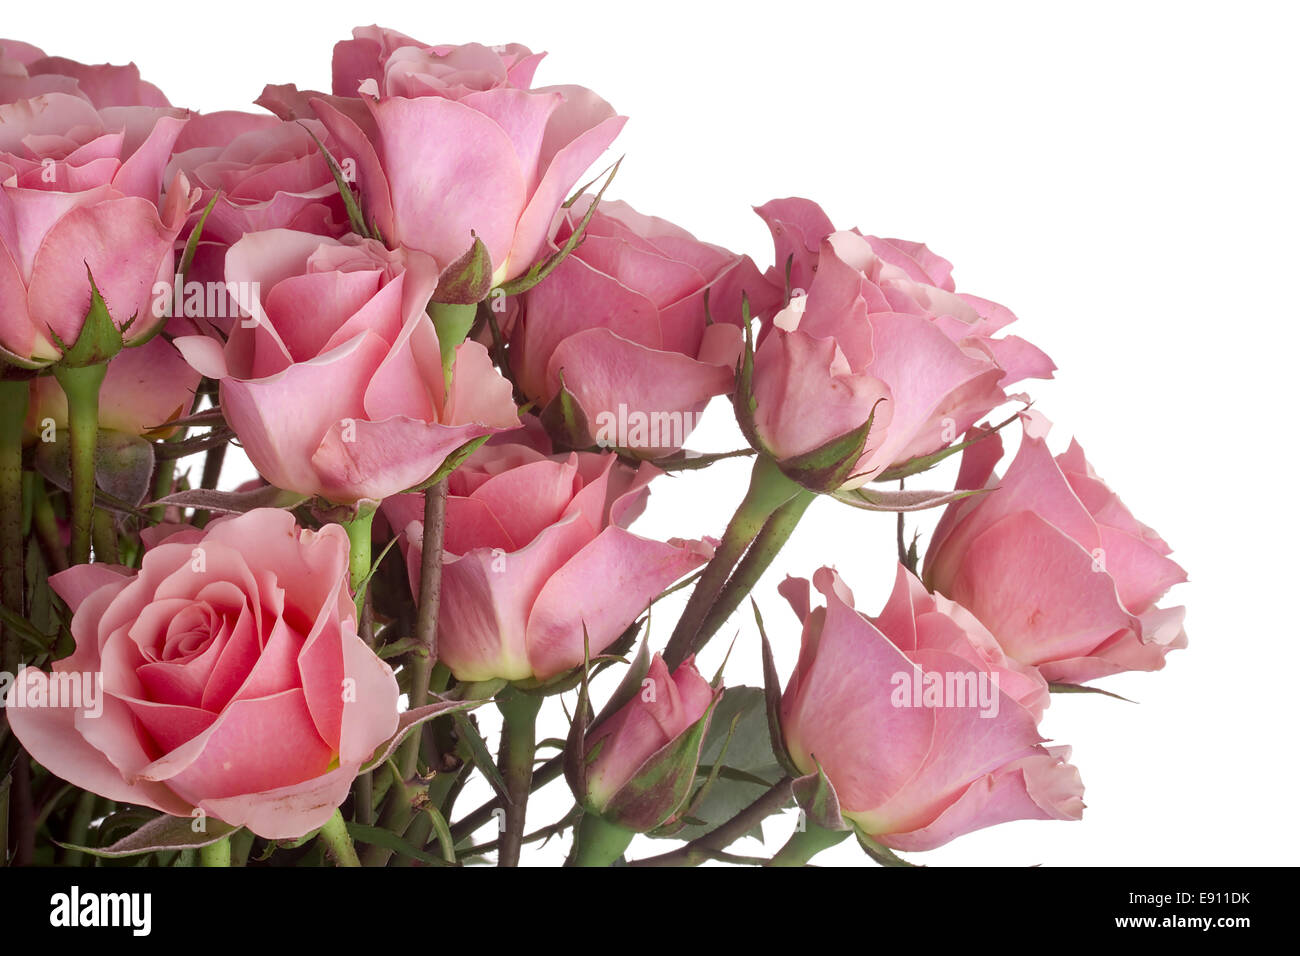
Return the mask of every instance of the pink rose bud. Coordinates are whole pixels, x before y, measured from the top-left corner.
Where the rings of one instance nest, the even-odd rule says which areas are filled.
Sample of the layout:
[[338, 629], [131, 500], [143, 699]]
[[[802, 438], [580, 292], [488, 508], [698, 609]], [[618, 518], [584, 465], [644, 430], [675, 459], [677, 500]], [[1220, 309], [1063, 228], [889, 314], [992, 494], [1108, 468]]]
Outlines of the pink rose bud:
[[[773, 295], [751, 260], [703, 242], [669, 222], [638, 214], [623, 202], [602, 202], [589, 222], [581, 245], [544, 281], [526, 293], [510, 335], [512, 364], [522, 391], [545, 409], [564, 387], [579, 409], [576, 434], [562, 436], [567, 443], [582, 448], [595, 444], [626, 449], [651, 459], [681, 448], [711, 397], [732, 392], [741, 345], [742, 294], [758, 297]], [[590, 199], [565, 211], [555, 243], [566, 241], [590, 207]]]
[[771, 316], [757, 347], [752, 380], [753, 410], [740, 409], [749, 434], [796, 479], [819, 491], [859, 487], [889, 467], [940, 450], [1007, 398], [1004, 387], [1027, 377], [1049, 377], [1054, 365], [1040, 351], [1016, 337], [995, 338], [993, 334], [1015, 318], [1005, 307], [954, 291], [950, 264], [919, 244], [834, 230], [824, 213], [809, 200], [776, 200], [758, 209], [773, 233], [778, 260], [768, 278], [783, 288], [789, 271], [790, 304]]
[[[449, 476], [439, 627], [439, 657], [461, 681], [549, 679], [583, 665], [585, 631], [593, 657], [613, 643], [664, 588], [707, 561], [713, 552], [708, 542], [673, 540], [661, 543], [625, 530], [644, 506], [648, 483], [659, 471], [646, 463], [635, 471], [613, 456], [588, 453], [549, 455], [527, 444], [486, 444]], [[411, 587], [417, 595], [421, 560], [423, 495], [389, 498], [382, 510], [393, 528], [403, 529]]]
[[185, 111], [144, 106], [97, 108], [88, 100], [72, 93], [52, 92], [0, 106], [0, 221], [12, 224], [0, 232], [0, 357], [26, 365], [45, 365], [61, 357], [60, 342], [70, 348], [79, 338], [93, 299], [88, 270], [104, 300], [114, 326], [124, 332], [126, 344], [144, 340], [155, 332], [164, 318], [152, 309], [155, 283], [172, 283], [175, 241], [197, 196], [182, 174], [174, 177], [163, 195], [163, 175], [172, 147], [188, 118]]
[[1183, 607], [1161, 608], [1155, 604], [1170, 587], [1187, 579], [1184, 570], [1168, 556], [1171, 550], [1155, 531], [1138, 521], [1092, 469], [1077, 441], [1053, 459], [1044, 439], [1050, 424], [1039, 413], [1026, 413], [1020, 450], [1000, 481], [992, 475], [1003, 449], [997, 434], [980, 440], [964, 452], [959, 488], [996, 487], [996, 491], [951, 504], [937, 526], [925, 558], [924, 577], [929, 586], [966, 606], [985, 624], [1012, 658], [1037, 666], [1048, 680], [1077, 683], [1123, 671], [1161, 669], [1169, 651], [1187, 646]]
[[1065, 748], [1045, 748], [1035, 725], [1047, 698], [1044, 683], [1032, 670], [1005, 658], [986, 630], [960, 607], [930, 596], [912, 575], [900, 567], [893, 595], [879, 617], [868, 618], [854, 609], [852, 593], [833, 570], [824, 567], [815, 574], [813, 584], [826, 598], [826, 607], [813, 609], [807, 580], [790, 578], [780, 588], [803, 623], [801, 654], [781, 700], [780, 717], [785, 746], [797, 768], [810, 775], [821, 769], [834, 788], [843, 817], [885, 845], [902, 850], [929, 850], [971, 831], [1016, 819], [1080, 819], [1083, 789]]
[[377, 242], [350, 236], [342, 240], [279, 229], [246, 235], [231, 247], [226, 260], [226, 283], [240, 299], [241, 314], [224, 346], [216, 337], [185, 336], [175, 343], [195, 369], [220, 382], [220, 407], [256, 469], [276, 487], [342, 504], [388, 497], [427, 481], [454, 450], [475, 438], [519, 426], [510, 386], [493, 367], [486, 348], [472, 341], [458, 346], [449, 390], [445, 384], [436, 331], [425, 310], [438, 278], [429, 258], [390, 252]]
[[578, 795], [593, 812], [610, 822], [636, 832], [648, 832], [671, 820], [682, 808], [691, 791], [712, 706], [721, 695], [699, 673], [690, 658], [670, 674], [659, 653], [652, 657], [647, 675], [633, 691], [633, 696], [615, 712], [586, 734], [585, 793]]
[[[319, 532], [300, 529], [286, 510], [263, 509], [213, 522], [208, 528], [175, 531], [146, 552], [139, 572], [100, 564], [78, 565], [51, 578], [52, 586], [73, 611], [71, 629], [77, 648], [48, 675], [29, 667], [18, 675], [6, 707], [11, 728], [34, 759], [59, 778], [110, 799], [186, 817], [206, 814], [269, 839], [296, 839], [321, 826], [345, 798], [360, 767], [398, 728], [398, 688], [393, 673], [357, 636], [355, 609], [348, 588], [348, 539], [340, 525], [328, 525]], [[15, 706], [17, 693], [31, 701], [38, 691], [46, 706]], [[85, 692], [76, 701], [66, 691], [74, 685]]]
[[355, 159], [362, 210], [388, 243], [429, 254], [444, 268], [462, 258], [478, 236], [490, 257], [494, 284], [518, 277], [546, 253], [554, 219], [580, 178], [611, 143], [626, 121], [592, 91], [576, 86], [529, 88], [536, 59], [522, 47], [429, 47], [387, 30], [359, 29], [354, 41], [337, 46], [334, 67], [336, 97], [304, 94], [291, 87], [269, 87], [259, 102], [286, 118], [305, 116], [302, 98], [338, 142], [341, 156]]

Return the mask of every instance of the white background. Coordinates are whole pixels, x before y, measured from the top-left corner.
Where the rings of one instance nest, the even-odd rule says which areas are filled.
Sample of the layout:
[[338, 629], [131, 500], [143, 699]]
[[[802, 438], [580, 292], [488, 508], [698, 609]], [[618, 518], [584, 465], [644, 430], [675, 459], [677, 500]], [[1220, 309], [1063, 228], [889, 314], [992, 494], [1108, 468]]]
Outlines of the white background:
[[[173, 3], [133, 1], [127, 8], [63, 2], [7, 4], [2, 32], [87, 62], [132, 61], [177, 104], [203, 110], [246, 108], [267, 81], [328, 89], [331, 44], [372, 19], [428, 42], [518, 42], [549, 52], [538, 81], [587, 84], [632, 118], [615, 149], [628, 154], [613, 194], [769, 265], [767, 231], [748, 207], [778, 196], [805, 195], [822, 203], [838, 226], [923, 241], [955, 263], [958, 288], [1005, 303], [1021, 317], [1014, 331], [1044, 348], [1060, 366], [1056, 382], [1031, 385], [1060, 449], [1076, 433], [1097, 469], [1137, 515], [1167, 538], [1192, 579], [1171, 596], [1188, 607], [1189, 649], [1173, 654], [1164, 672], [1115, 676], [1100, 684], [1141, 704], [1085, 696], [1055, 697], [1042, 729], [1073, 750], [1087, 789], [1083, 823], [1013, 823], [968, 836], [917, 859], [931, 864], [1276, 864], [1295, 857], [1297, 627], [1294, 582], [1297, 338], [1297, 17], [1288, 5], [953, 3], [417, 3], [225, 3], [192, 15]], [[796, 655], [797, 627], [774, 590], [781, 576], [835, 563], [870, 614], [881, 606], [893, 581], [892, 520], [819, 501], [757, 592], [786, 675]], [[654, 535], [719, 533], [742, 489], [747, 465], [729, 461], [707, 474], [658, 481], [641, 532]], [[739, 442], [725, 406], [714, 406], [692, 445], [722, 450]], [[738, 616], [739, 638], [730, 682], [757, 681], [753, 627]], [[569, 806], [560, 783], [543, 792], [530, 823], [549, 823]], [[861, 853], [844, 843], [818, 862], [862, 864]], [[554, 843], [537, 859], [558, 860], [565, 848]], [[791, 816], [770, 829], [778, 839], [794, 824]]]

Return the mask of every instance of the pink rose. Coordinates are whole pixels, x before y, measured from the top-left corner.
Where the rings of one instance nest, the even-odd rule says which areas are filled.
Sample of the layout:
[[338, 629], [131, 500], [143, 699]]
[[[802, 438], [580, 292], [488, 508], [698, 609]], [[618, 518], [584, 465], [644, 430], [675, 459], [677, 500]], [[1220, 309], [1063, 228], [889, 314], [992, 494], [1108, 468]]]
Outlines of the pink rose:
[[801, 654], [781, 700], [780, 716], [785, 745], [799, 770], [816, 774], [819, 765], [835, 789], [844, 817], [884, 844], [902, 850], [929, 850], [971, 831], [1016, 819], [1080, 819], [1082, 784], [1065, 748], [1044, 748], [1035, 724], [1046, 690], [1031, 671], [1006, 660], [984, 630], [959, 608], [928, 596], [914, 577], [900, 568], [895, 590], [881, 616], [869, 619], [854, 609], [852, 593], [833, 570], [824, 567], [814, 575], [814, 584], [827, 600], [825, 608], [811, 609], [808, 581], [790, 578], [780, 588], [803, 623]]
[[[201, 377], [184, 359], [173, 345], [160, 335], [141, 346], [125, 349], [109, 361], [99, 395], [99, 428], [150, 437], [166, 437], [172, 432], [167, 423], [189, 414]], [[67, 427], [67, 403], [65, 394], [53, 377], [47, 375], [32, 379], [27, 432], [33, 436], [40, 435], [49, 420], [59, 429]]]
[[270, 839], [294, 839], [322, 825], [346, 796], [360, 767], [398, 728], [398, 688], [392, 672], [357, 636], [354, 605], [348, 591], [348, 541], [340, 525], [329, 525], [319, 532], [299, 529], [286, 511], [263, 509], [172, 534], [145, 554], [139, 572], [97, 564], [76, 566], [50, 578], [55, 589], [74, 611], [71, 627], [77, 648], [47, 675], [28, 668], [20, 674], [10, 694], [53, 693], [84, 675], [92, 675], [102, 713], [78, 706], [22, 707], [9, 698], [9, 723], [26, 749], [53, 774], [108, 798], [187, 817], [196, 809]]
[[771, 280], [783, 284], [789, 267], [793, 298], [765, 327], [756, 353], [753, 377], [754, 429], [758, 442], [780, 462], [796, 458], [861, 428], [873, 414], [871, 433], [842, 487], [855, 488], [891, 466], [941, 449], [972, 424], [1005, 400], [1004, 386], [1027, 377], [1050, 377], [1052, 362], [1036, 348], [1014, 337], [994, 338], [992, 333], [1014, 319], [1009, 311], [988, 301], [954, 293], [949, 264], [920, 244], [866, 237], [855, 232], [834, 231], [821, 209], [807, 200], [778, 200], [758, 209], [772, 230], [778, 253]]
[[285, 229], [249, 234], [232, 246], [227, 256], [226, 279], [250, 319], [236, 322], [224, 347], [216, 338], [188, 336], [175, 340], [184, 357], [205, 376], [220, 380], [220, 407], [255, 467], [275, 486], [341, 504], [384, 498], [426, 481], [453, 451], [472, 439], [519, 425], [510, 386], [494, 369], [485, 348], [474, 341], [458, 345], [450, 390], [445, 387], [437, 334], [424, 309], [436, 284], [436, 271], [428, 258], [391, 252], [375, 241], [350, 236], [340, 240]]
[[[647, 483], [660, 472], [647, 464], [634, 471], [612, 455], [585, 453], [550, 456], [528, 444], [486, 444], [449, 477], [439, 630], [439, 658], [461, 680], [551, 678], [583, 664], [585, 627], [593, 657], [615, 641], [661, 590], [711, 557], [707, 543], [674, 539], [666, 543], [640, 537], [625, 530], [644, 505]], [[422, 533], [422, 495], [393, 497], [384, 504], [384, 514], [395, 529], [405, 529], [407, 560], [413, 590], [418, 593]]]
[[331, 95], [311, 90], [300, 90], [293, 84], [267, 85], [257, 103], [287, 120], [315, 116], [312, 100], [320, 99], [364, 125], [367, 120], [362, 98], [440, 96], [457, 101], [473, 93], [503, 88], [530, 89], [536, 68], [545, 54], [535, 54], [520, 44], [489, 47], [477, 43], [429, 45], [398, 32], [372, 25], [353, 29], [353, 38], [334, 45]]
[[1044, 439], [1050, 424], [1038, 413], [1023, 414], [1024, 434], [1018, 454], [1000, 481], [992, 475], [1003, 449], [997, 434], [979, 441], [965, 452], [958, 487], [997, 489], [950, 505], [936, 528], [925, 558], [924, 577], [928, 585], [966, 606], [989, 628], [1010, 656], [1037, 667], [1049, 680], [1078, 683], [1121, 671], [1161, 669], [1168, 651], [1186, 646], [1183, 607], [1161, 608], [1155, 604], [1170, 587], [1187, 579], [1184, 570], [1167, 556], [1171, 549], [1153, 530], [1139, 522], [1093, 471], [1077, 442], [1053, 459]]
[[[671, 746], [703, 717], [721, 691], [715, 691], [688, 658], [671, 675], [659, 654], [654, 654], [645, 680], [631, 699], [586, 735], [586, 799], [597, 814], [608, 814], [620, 824], [642, 832], [658, 827], [680, 808], [680, 796], [688, 795], [699, 755], [698, 749], [677, 768], [679, 772], [654, 781], [654, 786], [641, 786], [636, 779], [646, 770], [668, 756]], [[689, 775], [682, 786], [681, 775]]]
[[490, 47], [475, 43], [460, 45], [429, 45], [392, 30], [373, 26], [353, 28], [353, 39], [336, 43], [333, 59], [333, 93], [339, 97], [372, 96], [408, 96], [438, 95], [458, 99], [475, 92], [507, 87], [529, 89], [537, 66], [543, 57], [518, 44]]
[[271, 116], [230, 111], [194, 116], [176, 143], [170, 169], [184, 172], [191, 182], [202, 188], [204, 206], [220, 190], [220, 198], [206, 221], [202, 237], [204, 243], [232, 244], [247, 233], [283, 228], [338, 237], [347, 231], [347, 216], [332, 173], [312, 137], [325, 141], [328, 134], [318, 121], [286, 122]]
[[194, 116], [177, 141], [169, 171], [181, 171], [202, 190], [202, 197], [191, 214], [186, 233], [193, 231], [214, 195], [218, 197], [206, 219], [185, 285], [173, 299], [171, 314], [203, 319], [226, 334], [238, 312], [238, 302], [219, 291], [225, 273], [225, 256], [230, 246], [249, 233], [281, 228], [339, 238], [349, 231], [348, 217], [332, 173], [312, 135], [331, 148], [325, 128], [313, 118], [289, 123], [271, 116], [231, 111]]
[[174, 243], [197, 194], [179, 174], [160, 200], [164, 166], [188, 115], [184, 111], [143, 107], [110, 107], [99, 110], [78, 96], [56, 92], [0, 106], [0, 353], [25, 364], [45, 364], [60, 357], [54, 336], [70, 346], [78, 338], [91, 302], [90, 271], [114, 321], [130, 343], [154, 333], [161, 318], [152, 311], [154, 282], [171, 280], [174, 269]]
[[[341, 157], [355, 160], [363, 213], [389, 244], [425, 252], [445, 268], [469, 251], [476, 235], [487, 246], [497, 283], [519, 276], [544, 254], [556, 214], [579, 179], [616, 136], [625, 120], [591, 91], [574, 85], [528, 89], [535, 60], [521, 48], [441, 47], [396, 46], [408, 39], [383, 31], [364, 31], [335, 61], [336, 88], [345, 98], [316, 96], [308, 104], [339, 143]], [[271, 87], [258, 102], [288, 119], [303, 115], [300, 95], [295, 89]], [[358, 89], [346, 89], [352, 80], [365, 77]]]
[[[1017, 317], [1002, 305], [970, 294], [956, 292], [951, 263], [929, 250], [925, 244], [904, 240], [865, 236], [866, 248], [856, 246], [866, 285], [862, 290], [869, 312], [886, 311], [925, 316], [965, 349], [986, 354], [1008, 373], [1003, 386], [1029, 378], [1050, 378], [1055, 366], [1048, 357], [1033, 345], [1016, 336], [993, 337]], [[824, 241], [837, 231], [820, 207], [806, 199], [774, 200], [757, 209], [771, 231], [776, 247], [776, 263], [768, 277], [784, 289], [786, 262], [791, 262], [791, 289], [811, 289]]]
[[9, 103], [46, 93], [59, 92], [80, 96], [97, 108], [124, 106], [168, 107], [170, 103], [157, 87], [140, 79], [138, 68], [133, 64], [122, 66], [108, 65], [89, 65], [60, 57], [48, 57], [39, 49], [23, 42], [0, 39], [0, 102]]
[[[751, 260], [703, 242], [665, 220], [643, 216], [622, 202], [602, 202], [588, 225], [582, 244], [548, 277], [524, 296], [510, 339], [510, 359], [523, 393], [545, 407], [560, 391], [561, 381], [583, 411], [589, 432], [587, 443], [627, 448], [651, 458], [680, 449], [711, 396], [732, 392], [741, 344], [741, 297], [746, 291], [752, 298], [771, 293]], [[565, 242], [589, 207], [590, 200], [565, 211], [555, 243]]]

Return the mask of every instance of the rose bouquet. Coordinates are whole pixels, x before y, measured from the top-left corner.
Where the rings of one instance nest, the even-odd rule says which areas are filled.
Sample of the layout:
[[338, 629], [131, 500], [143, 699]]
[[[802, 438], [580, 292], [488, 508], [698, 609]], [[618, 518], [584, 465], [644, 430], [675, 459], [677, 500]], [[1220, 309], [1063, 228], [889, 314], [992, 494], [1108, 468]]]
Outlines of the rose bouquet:
[[[1124, 671], [1157, 669], [1185, 640], [1182, 608], [1159, 603], [1184, 576], [1161, 537], [1131, 514], [1074, 445], [1053, 456], [1047, 420], [1023, 390], [1054, 372], [1052, 359], [1007, 328], [1016, 317], [1000, 304], [956, 289], [950, 263], [922, 244], [839, 227], [810, 199], [776, 199], [756, 208], [775, 245], [769, 269], [605, 195], [619, 163], [604, 160], [625, 119], [588, 88], [534, 83], [540, 56], [521, 46], [437, 45], [369, 26], [335, 46], [330, 92], [270, 84], [258, 100], [265, 114], [177, 109], [132, 67], [88, 66], [0, 40], [0, 635], [0, 854], [6, 862], [247, 865], [517, 865], [533, 839], [565, 835], [570, 865], [741, 863], [797, 866], [847, 838], [885, 866], [1007, 820], [1080, 820], [1084, 791], [1069, 750], [1039, 733], [1054, 692], [1103, 692], [1088, 682]], [[893, 588], [877, 614], [859, 608], [828, 540], [825, 563], [779, 585], [792, 614], [745, 602], [819, 497], [853, 523], [858, 509], [899, 515]], [[633, 529], [655, 485], [737, 457], [752, 463], [749, 484], [694, 538], [660, 540]], [[732, 649], [762, 663], [763, 686], [736, 685], [696, 664], [710, 640], [744, 614], [756, 621], [761, 646]], [[692, 451], [692, 433], [710, 403], [732, 411], [746, 447]], [[794, 810], [791, 839], [756, 858], [730, 849], [769, 816]], [[529, 818], [530, 793], [562, 777], [573, 796], [558, 821]], [[904, 533], [907, 513], [944, 509], [922, 555]], [[233, 488], [228, 467], [240, 453], [258, 477]], [[783, 681], [773, 646], [799, 655]]]

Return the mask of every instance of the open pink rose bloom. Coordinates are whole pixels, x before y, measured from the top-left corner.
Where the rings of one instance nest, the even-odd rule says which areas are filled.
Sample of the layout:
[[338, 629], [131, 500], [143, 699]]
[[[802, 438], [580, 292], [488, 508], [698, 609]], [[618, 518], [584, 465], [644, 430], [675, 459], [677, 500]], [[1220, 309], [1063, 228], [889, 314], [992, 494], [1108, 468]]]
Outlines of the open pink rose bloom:
[[50, 684], [63, 675], [94, 673], [101, 684], [101, 713], [72, 707], [20, 708], [10, 711], [10, 724], [37, 760], [71, 781], [110, 798], [188, 817], [195, 808], [269, 838], [294, 838], [322, 824], [345, 795], [359, 767], [398, 727], [398, 689], [391, 670], [358, 638], [355, 611], [347, 591], [347, 539], [339, 527], [303, 532], [284, 511], [261, 510], [215, 522], [207, 531], [183, 530], [170, 535], [146, 553], [139, 572], [96, 564], [73, 567], [51, 580], [73, 612], [74, 653], [56, 664]]

